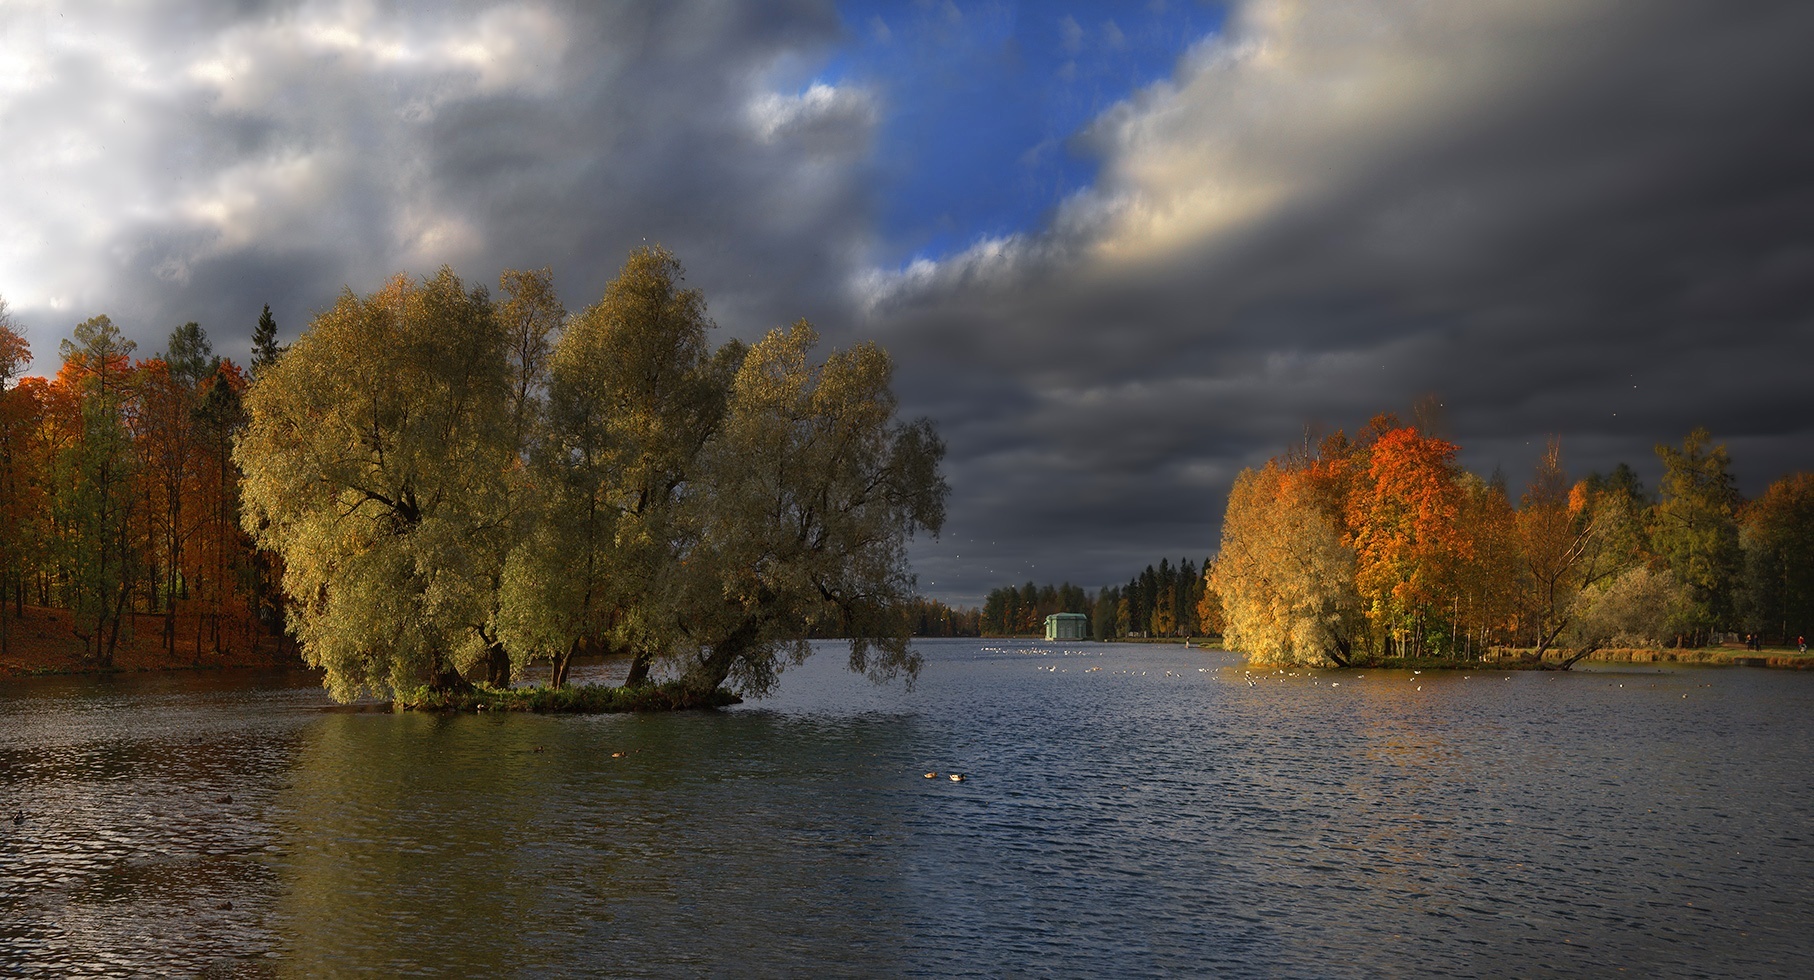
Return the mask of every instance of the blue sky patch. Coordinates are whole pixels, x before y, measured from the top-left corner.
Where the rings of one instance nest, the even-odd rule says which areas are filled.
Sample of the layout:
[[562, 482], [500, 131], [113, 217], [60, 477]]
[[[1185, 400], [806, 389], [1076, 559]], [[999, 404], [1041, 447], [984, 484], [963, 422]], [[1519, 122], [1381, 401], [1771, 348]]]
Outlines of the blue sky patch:
[[883, 106], [876, 158], [884, 265], [949, 255], [981, 239], [1041, 228], [1062, 198], [1094, 181], [1098, 162], [1073, 145], [1075, 135], [1101, 112], [1140, 89], [1172, 75], [1179, 57], [1193, 44], [1222, 26], [1222, 7], [1183, 0], [1136, 5], [1108, 2], [1043, 4], [920, 2], [909, 5], [858, 0], [840, 5], [848, 39], [819, 76], [827, 82], [861, 84], [877, 93]]

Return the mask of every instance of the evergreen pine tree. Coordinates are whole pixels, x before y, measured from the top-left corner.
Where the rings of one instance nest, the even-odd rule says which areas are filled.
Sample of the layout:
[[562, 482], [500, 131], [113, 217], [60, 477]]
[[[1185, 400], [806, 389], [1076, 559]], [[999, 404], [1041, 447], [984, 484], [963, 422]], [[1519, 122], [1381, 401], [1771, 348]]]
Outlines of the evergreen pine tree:
[[279, 345], [276, 340], [276, 324], [268, 304], [265, 304], [259, 319], [253, 337], [251, 367], [254, 378], [259, 377], [287, 351], [287, 346]]

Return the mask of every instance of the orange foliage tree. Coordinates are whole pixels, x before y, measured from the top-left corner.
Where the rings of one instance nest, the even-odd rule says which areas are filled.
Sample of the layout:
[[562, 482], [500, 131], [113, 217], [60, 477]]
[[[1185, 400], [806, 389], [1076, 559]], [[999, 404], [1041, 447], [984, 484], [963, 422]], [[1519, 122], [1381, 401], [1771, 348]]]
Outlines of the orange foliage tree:
[[241, 421], [240, 394], [247, 384], [243, 371], [229, 361], [214, 357], [199, 326], [188, 323], [171, 334], [170, 353], [135, 363], [134, 346], [106, 316], [85, 321], [61, 347], [62, 363], [55, 377], [12, 380], [31, 356], [23, 339], [5, 323], [0, 303], [0, 596], [8, 607], [0, 616], [0, 648], [5, 647], [9, 619], [23, 615], [26, 603], [70, 609], [70, 625], [90, 661], [105, 667], [123, 636], [130, 633], [131, 613], [162, 613], [165, 650], [176, 650], [176, 611], [185, 604], [196, 609], [196, 656], [203, 654], [205, 626], [218, 653], [225, 638], [250, 644], [255, 621], [248, 585], [255, 556], [238, 520], [239, 473], [230, 452]]
[[1740, 514], [1740, 536], [1745, 558], [1747, 628], [1757, 633], [1770, 635], [1785, 644], [1814, 632], [1814, 473], [1798, 473], [1772, 482], [1762, 497], [1745, 505]]
[[38, 408], [34, 385], [13, 386], [13, 380], [30, 360], [30, 349], [24, 337], [13, 329], [0, 300], [0, 653], [10, 652], [10, 619], [22, 612], [24, 578], [31, 521], [39, 506], [39, 490], [42, 484], [35, 443]]
[[1421, 434], [1414, 426], [1384, 430], [1368, 449], [1366, 469], [1357, 473], [1348, 501], [1348, 521], [1357, 560], [1356, 584], [1366, 614], [1379, 640], [1395, 645], [1402, 655], [1419, 655], [1428, 648], [1431, 620], [1459, 595], [1460, 564], [1473, 556], [1474, 541], [1461, 532], [1459, 520], [1464, 502], [1454, 458], [1458, 448], [1449, 442]]

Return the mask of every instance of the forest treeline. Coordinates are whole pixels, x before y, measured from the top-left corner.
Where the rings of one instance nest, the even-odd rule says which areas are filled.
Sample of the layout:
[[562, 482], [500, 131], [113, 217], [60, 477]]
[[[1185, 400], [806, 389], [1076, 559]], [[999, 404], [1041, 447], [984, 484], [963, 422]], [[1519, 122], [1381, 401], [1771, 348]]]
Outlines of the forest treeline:
[[31, 353], [11, 326], [0, 333], [0, 579], [13, 616], [28, 602], [69, 609], [93, 664], [107, 664], [129, 613], [200, 608], [213, 644], [238, 628], [286, 628], [336, 697], [464, 687], [472, 676], [502, 688], [536, 662], [560, 688], [576, 654], [626, 653], [632, 686], [651, 682], [665, 664], [684, 703], [709, 703], [724, 683], [759, 694], [821, 634], [850, 638], [850, 667], [879, 678], [916, 671], [912, 632], [961, 630], [963, 615], [914, 596], [904, 541], [943, 522], [942, 444], [928, 420], [897, 421], [888, 354], [872, 342], [819, 355], [817, 333], [803, 320], [756, 341], [711, 344], [703, 294], [684, 288], [679, 261], [659, 247], [636, 250], [597, 302], [569, 315], [547, 271], [506, 271], [496, 298], [445, 270], [417, 280], [399, 276], [370, 296], [345, 292], [285, 350], [266, 309], [250, 373], [215, 355], [194, 323], [173, 332], [166, 351], [145, 360], [104, 315], [77, 325], [56, 378], [12, 381]]
[[1239, 475], [1227, 503], [1221, 547], [1208, 577], [1224, 608], [1226, 644], [1260, 663], [1359, 664], [1400, 657], [1474, 658], [1491, 648], [1517, 648], [1538, 662], [1548, 653], [1566, 665], [1607, 646], [1698, 646], [1731, 632], [1787, 643], [1814, 627], [1814, 475], [1803, 473], [1777, 480], [1757, 500], [1743, 500], [1736, 487], [1727, 450], [1698, 428], [1680, 444], [1655, 447], [1664, 472], [1656, 495], [1649, 493], [1628, 465], [1575, 480], [1565, 472], [1560, 442], [1552, 440], [1515, 501], [1502, 477], [1484, 479], [1456, 465], [1457, 446], [1388, 414], [1376, 417], [1353, 439], [1340, 432]]
[[1200, 565], [1185, 557], [1176, 565], [1163, 558], [1156, 566], [1150, 565], [1124, 585], [1107, 587], [1091, 593], [1072, 583], [1037, 585], [1030, 581], [1019, 587], [1000, 587], [988, 593], [980, 613], [979, 629], [984, 636], [1041, 635], [1045, 618], [1053, 613], [1079, 613], [1090, 617], [1090, 637], [1102, 640], [1129, 637], [1186, 637], [1220, 633], [1220, 605], [1211, 592], [1206, 604], [1206, 583], [1202, 570], [1209, 566], [1208, 558]]
[[[84, 320], [60, 346], [61, 367], [53, 377], [17, 377], [32, 353], [0, 304], [0, 652], [6, 652], [27, 604], [67, 609], [88, 661], [109, 665], [132, 613], [161, 613], [165, 649], [214, 650], [247, 645], [255, 632], [271, 633], [279, 626], [271, 556], [258, 554], [240, 524], [240, 472], [232, 457], [233, 442], [244, 422], [243, 396], [251, 379], [245, 368], [215, 355], [203, 329], [191, 322], [171, 332], [164, 350], [144, 359], [106, 315]], [[267, 306], [255, 339], [254, 373], [276, 359], [276, 328]]]

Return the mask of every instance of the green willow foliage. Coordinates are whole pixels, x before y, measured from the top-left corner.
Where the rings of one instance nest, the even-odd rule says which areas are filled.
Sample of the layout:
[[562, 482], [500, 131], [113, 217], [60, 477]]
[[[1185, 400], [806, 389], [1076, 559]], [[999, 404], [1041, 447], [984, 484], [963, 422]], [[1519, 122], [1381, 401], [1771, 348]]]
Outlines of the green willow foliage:
[[338, 698], [351, 698], [362, 688], [382, 693], [478, 664], [490, 649], [491, 575], [510, 545], [505, 501], [515, 459], [509, 440], [504, 333], [484, 291], [468, 292], [449, 270], [415, 284], [399, 277], [377, 294], [362, 298], [347, 292], [258, 380], [245, 399], [250, 421], [234, 455], [243, 471], [244, 525], [260, 544], [282, 556], [292, 629], [309, 663], [326, 669], [328, 686]]
[[416, 283], [399, 278], [370, 298], [347, 294], [261, 375], [246, 400], [250, 421], [235, 455], [244, 470], [245, 528], [283, 559], [292, 630], [337, 697], [460, 684], [460, 675], [481, 671], [497, 685], [535, 661], [552, 662], [551, 685], [560, 686], [575, 652], [613, 650], [634, 654], [633, 683], [662, 668], [702, 697], [728, 681], [747, 694], [767, 691], [785, 665], [805, 657], [807, 636], [832, 630], [851, 639], [851, 666], [878, 679], [916, 673], [920, 661], [907, 645], [914, 597], [904, 551], [908, 536], [941, 527], [948, 488], [937, 470], [945, 449], [928, 421], [897, 422], [888, 355], [870, 343], [814, 361], [817, 334], [803, 321], [747, 347], [736, 340], [712, 350], [703, 296], [680, 287], [682, 269], [672, 255], [658, 248], [636, 251], [600, 301], [571, 319], [549, 347], [561, 310], [545, 274], [505, 273], [501, 305], [446, 271]]

